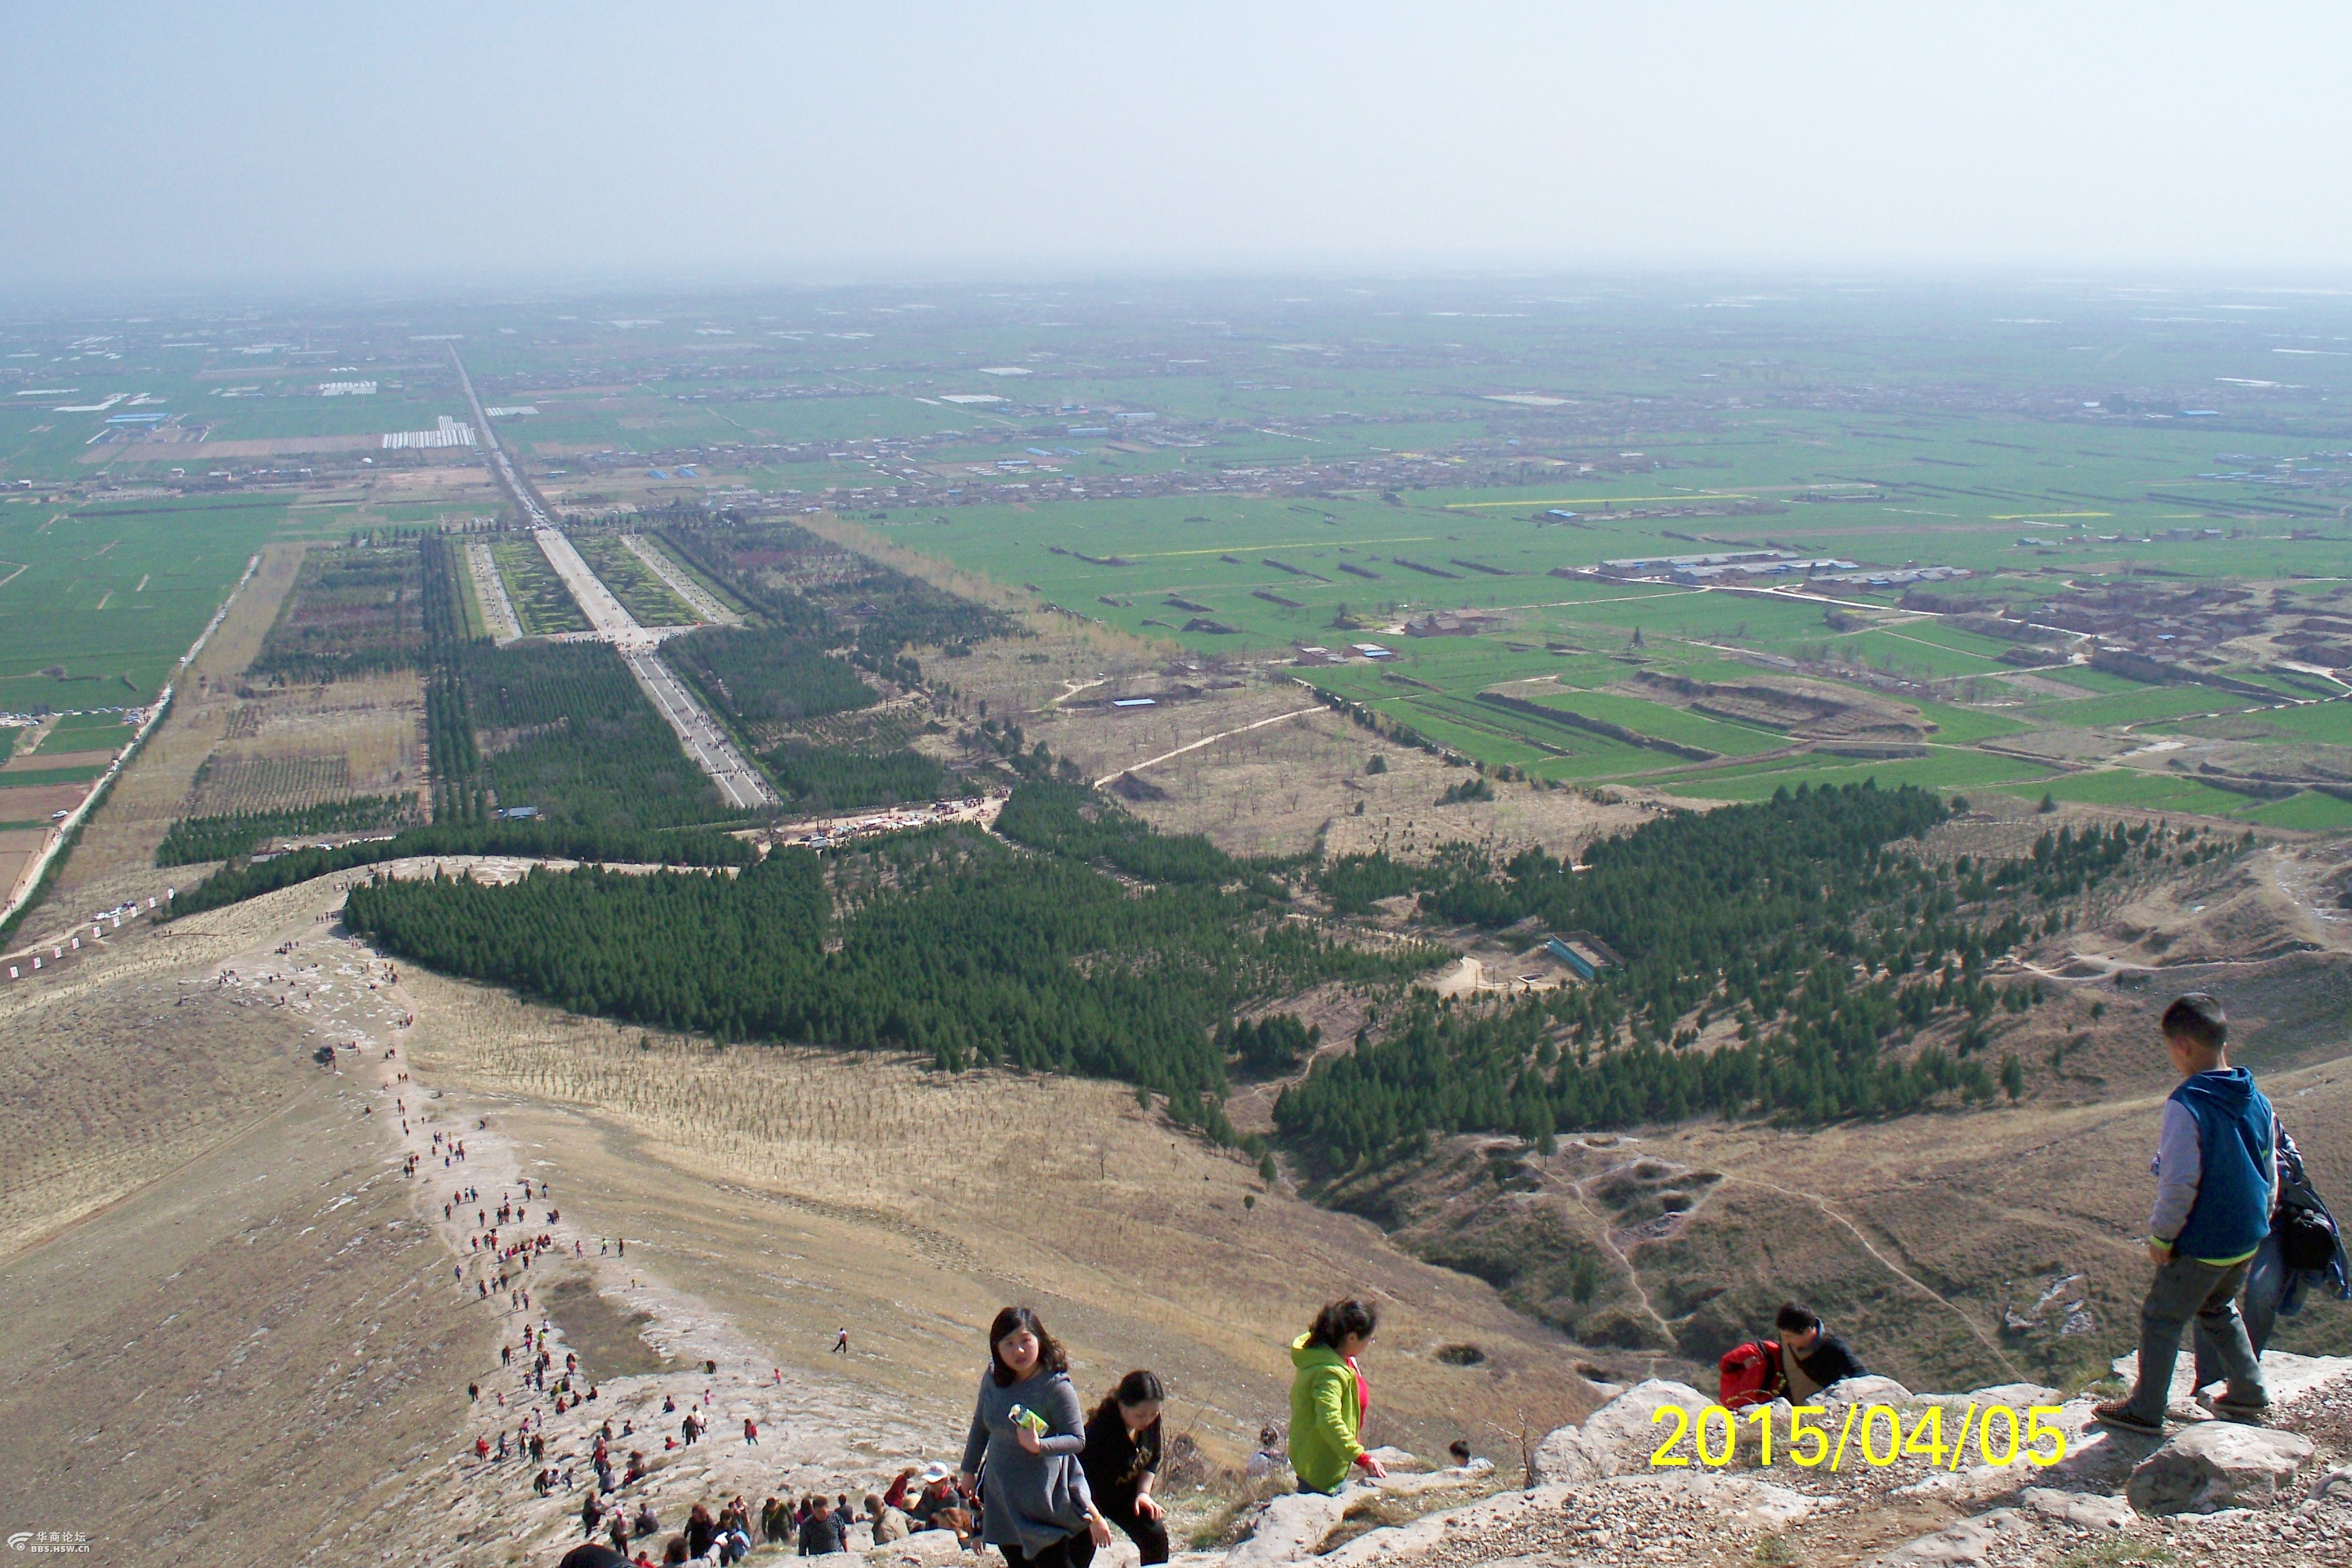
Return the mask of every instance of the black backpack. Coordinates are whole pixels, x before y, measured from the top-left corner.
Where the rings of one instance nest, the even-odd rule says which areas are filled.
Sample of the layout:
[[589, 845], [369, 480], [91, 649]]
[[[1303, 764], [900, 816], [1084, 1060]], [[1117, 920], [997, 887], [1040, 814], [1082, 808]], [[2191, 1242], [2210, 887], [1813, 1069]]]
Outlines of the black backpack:
[[2273, 1236], [2279, 1243], [2284, 1267], [2292, 1271], [2326, 1270], [2333, 1265], [2338, 1244], [2338, 1231], [2333, 1217], [2324, 1210], [2298, 1205], [2283, 1205], [2273, 1223]]

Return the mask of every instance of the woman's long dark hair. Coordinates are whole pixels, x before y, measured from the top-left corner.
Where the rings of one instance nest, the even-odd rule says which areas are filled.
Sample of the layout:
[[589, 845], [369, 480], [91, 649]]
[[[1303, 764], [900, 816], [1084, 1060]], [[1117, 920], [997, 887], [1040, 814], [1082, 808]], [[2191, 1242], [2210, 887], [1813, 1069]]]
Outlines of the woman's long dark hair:
[[1068, 1363], [1066, 1352], [1045, 1328], [1032, 1309], [1025, 1307], [1009, 1307], [1001, 1310], [992, 1321], [988, 1335], [993, 1377], [998, 1386], [1008, 1386], [1021, 1380], [1003, 1359], [997, 1348], [1003, 1339], [1025, 1328], [1039, 1342], [1039, 1358], [1035, 1370], [1050, 1373], [1067, 1373]]
[[1379, 1312], [1374, 1305], [1360, 1299], [1351, 1297], [1328, 1304], [1318, 1313], [1307, 1337], [1307, 1344], [1336, 1350], [1346, 1338], [1354, 1335], [1369, 1338], [1377, 1329]]
[[1112, 1414], [1121, 1407], [1132, 1407], [1145, 1404], [1164, 1403], [1167, 1396], [1162, 1380], [1152, 1371], [1139, 1369], [1129, 1372], [1113, 1390], [1106, 1395], [1094, 1413], [1092, 1419], [1099, 1419]]

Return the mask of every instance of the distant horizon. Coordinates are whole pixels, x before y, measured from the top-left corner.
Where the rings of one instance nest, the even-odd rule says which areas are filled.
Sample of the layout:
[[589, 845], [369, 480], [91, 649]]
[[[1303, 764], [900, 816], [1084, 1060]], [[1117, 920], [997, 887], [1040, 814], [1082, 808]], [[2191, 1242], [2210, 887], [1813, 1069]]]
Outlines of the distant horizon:
[[13, 8], [11, 152], [0, 172], [0, 289], [44, 298], [117, 289], [500, 287], [552, 277], [627, 288], [814, 279], [1264, 273], [1361, 269], [2042, 272], [2352, 279], [2352, 216], [2329, 196], [2352, 184], [2352, 108], [2333, 73], [2352, 48], [2352, 11], [2286, 3], [2225, 18], [2188, 4], [2035, 5], [2000, 0], [1948, 16], [1811, 0], [1767, 8], [1710, 3], [1656, 9], [1489, 3], [1437, 13], [1397, 4], [1092, 7], [1039, 0], [984, 11], [898, 1], [851, 14], [688, 0], [652, 14], [606, 5], [414, 4], [390, 26], [373, 10], [231, 0], [203, 10], [131, 4], [96, 47], [76, 12]]
[[1366, 291], [1570, 287], [1619, 293], [1630, 300], [1671, 290], [1738, 294], [1740, 305], [1762, 305], [1838, 295], [1905, 297], [1936, 293], [2063, 294], [2121, 300], [2135, 296], [2240, 294], [2307, 300], [2352, 299], [2352, 263], [2336, 275], [2309, 268], [2041, 267], [2021, 262], [1960, 267], [1737, 263], [1715, 259], [1638, 264], [1429, 261], [1210, 262], [1148, 268], [1107, 261], [1095, 268], [1063, 258], [1034, 258], [933, 270], [878, 263], [872, 271], [714, 269], [698, 274], [651, 269], [603, 276], [550, 276], [524, 271], [464, 271], [164, 279], [114, 279], [26, 286], [0, 279], [0, 322], [142, 311], [527, 308], [667, 296], [699, 306], [795, 295], [881, 291], [1096, 293], [1125, 287], [1172, 290], [1284, 285]]

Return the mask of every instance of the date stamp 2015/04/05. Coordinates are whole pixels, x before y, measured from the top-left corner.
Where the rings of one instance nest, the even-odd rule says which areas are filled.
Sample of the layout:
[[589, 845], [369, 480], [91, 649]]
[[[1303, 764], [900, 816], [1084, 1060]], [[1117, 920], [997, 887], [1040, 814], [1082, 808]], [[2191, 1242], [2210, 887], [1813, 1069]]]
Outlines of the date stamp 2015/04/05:
[[1755, 1443], [1754, 1461], [1768, 1467], [1775, 1461], [1775, 1426], [1779, 1410], [1788, 1408], [1782, 1456], [1807, 1468], [1826, 1464], [1833, 1473], [1847, 1461], [1850, 1450], [1870, 1467], [1885, 1468], [1908, 1458], [1955, 1472], [1966, 1463], [1972, 1436], [1981, 1463], [2004, 1467], [2022, 1457], [2032, 1467], [2051, 1467], [2064, 1458], [2067, 1438], [2053, 1422], [2062, 1410], [2056, 1405], [2012, 1406], [1970, 1403], [1963, 1412], [1955, 1435], [1947, 1442], [1945, 1408], [1935, 1405], [1919, 1411], [1906, 1429], [1903, 1413], [1890, 1405], [1848, 1405], [1833, 1435], [1819, 1419], [1830, 1413], [1822, 1405], [1759, 1405], [1737, 1412], [1719, 1405], [1706, 1406], [1694, 1420], [1689, 1409], [1665, 1405], [1654, 1413], [1653, 1425], [1673, 1425], [1650, 1458], [1653, 1468], [1691, 1467], [1723, 1468], [1733, 1463], [1745, 1426]]

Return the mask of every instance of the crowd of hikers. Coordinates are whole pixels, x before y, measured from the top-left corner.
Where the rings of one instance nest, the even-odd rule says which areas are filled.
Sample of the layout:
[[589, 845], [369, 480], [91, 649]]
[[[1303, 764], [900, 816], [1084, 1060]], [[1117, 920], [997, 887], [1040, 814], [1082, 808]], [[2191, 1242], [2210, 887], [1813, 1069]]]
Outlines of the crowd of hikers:
[[[563, 1559], [563, 1568], [646, 1568], [658, 1563], [735, 1563], [763, 1543], [812, 1556], [887, 1544], [919, 1531], [951, 1531], [960, 1548], [994, 1547], [1009, 1568], [1085, 1568], [1122, 1532], [1148, 1567], [1171, 1558], [1165, 1510], [1152, 1490], [1168, 1456], [1161, 1426], [1168, 1390], [1152, 1371], [1129, 1371], [1087, 1411], [1071, 1379], [1066, 1353], [1031, 1308], [1006, 1307], [989, 1326], [988, 1353], [959, 1465], [905, 1469], [879, 1493], [730, 1501], [715, 1512], [699, 1504], [652, 1553], [664, 1527], [648, 1500], [630, 1510], [604, 1497], [646, 1474], [640, 1452], [616, 1484], [603, 1439], [594, 1451], [598, 1482], [581, 1505], [585, 1542]], [[2129, 1397], [2095, 1405], [2095, 1420], [2123, 1431], [2161, 1432], [2181, 1335], [2195, 1323], [2198, 1402], [2222, 1419], [2261, 1421], [2268, 1405], [2258, 1356], [2278, 1316], [2295, 1312], [2307, 1289], [2352, 1300], [2352, 1279], [2341, 1237], [2274, 1112], [2245, 1069], [2228, 1065], [2225, 1016], [2210, 995], [2181, 996], [2163, 1015], [2162, 1034], [2182, 1083], [2168, 1101], [2160, 1131], [2148, 1254], [2158, 1268], [2142, 1313], [2138, 1379]], [[1268, 1427], [1246, 1473], [1262, 1477], [1286, 1461], [1301, 1490], [1329, 1493], [1387, 1473], [1362, 1438], [1372, 1395], [1362, 1362], [1380, 1324], [1374, 1303], [1352, 1297], [1327, 1304], [1289, 1346], [1293, 1371], [1286, 1440]], [[1772, 1331], [1721, 1357], [1720, 1399], [1735, 1408], [1784, 1398], [1801, 1405], [1839, 1383], [1868, 1375], [1860, 1359], [1809, 1307], [1781, 1306]], [[698, 1437], [698, 1414], [688, 1412], [684, 1440]], [[1459, 1442], [1451, 1450], [1456, 1464], [1475, 1463]]]
[[[684, 1521], [667, 1526], [648, 1499], [615, 1498], [649, 1474], [643, 1451], [631, 1451], [625, 1474], [613, 1474], [610, 1423], [593, 1442], [594, 1479], [580, 1503], [583, 1542], [563, 1558], [563, 1568], [636, 1568], [689, 1563], [735, 1563], [763, 1544], [811, 1556], [885, 1545], [922, 1531], [950, 1531], [961, 1548], [995, 1547], [1010, 1568], [1086, 1568], [1118, 1531], [1133, 1542], [1145, 1567], [1168, 1563], [1171, 1551], [1164, 1508], [1152, 1492], [1168, 1454], [1161, 1420], [1168, 1393], [1160, 1376], [1144, 1368], [1128, 1372], [1088, 1412], [1070, 1378], [1067, 1354], [1033, 1310], [1008, 1306], [990, 1324], [990, 1363], [981, 1379], [960, 1464], [903, 1468], [886, 1489], [854, 1501], [848, 1493], [767, 1499], [755, 1509], [739, 1495], [716, 1510], [697, 1503]], [[1378, 1326], [1377, 1308], [1353, 1297], [1327, 1306], [1291, 1347], [1295, 1367], [1287, 1458], [1304, 1489], [1333, 1492], [1356, 1473], [1377, 1479], [1386, 1472], [1360, 1440], [1370, 1393], [1360, 1359]], [[544, 1460], [543, 1440], [534, 1434], [518, 1453], [536, 1466]], [[542, 1467], [535, 1485], [543, 1496], [555, 1490], [557, 1471]], [[685, 1416], [688, 1443], [698, 1436], [698, 1414]], [[1456, 1462], [1469, 1462], [1467, 1447], [1455, 1444]], [[747, 1420], [746, 1442], [756, 1442], [756, 1428]], [[1261, 1447], [1280, 1440], [1268, 1428]], [[502, 1432], [496, 1457], [509, 1455]]]

